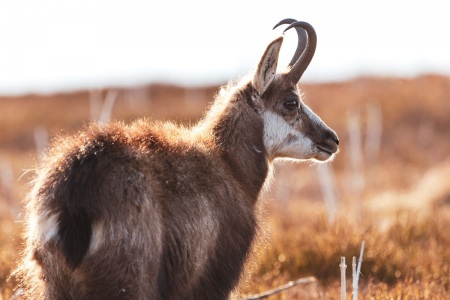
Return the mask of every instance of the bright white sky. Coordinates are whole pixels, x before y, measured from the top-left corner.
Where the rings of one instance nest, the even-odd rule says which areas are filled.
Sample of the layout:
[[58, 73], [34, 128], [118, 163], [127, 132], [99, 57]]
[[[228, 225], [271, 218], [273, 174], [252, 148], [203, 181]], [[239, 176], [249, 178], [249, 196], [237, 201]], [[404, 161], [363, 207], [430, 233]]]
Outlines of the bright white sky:
[[[307, 81], [320, 81], [341, 80], [360, 75], [412, 76], [429, 72], [450, 74], [450, 1], [349, 0], [345, 1], [327, 0], [279, 0], [263, 1], [237, 0], [141, 1], [137, 0], [117, 1], [78, 0], [74, 1], [46, 0], [0, 0], [0, 93], [48, 92], [58, 90], [115, 85], [129, 85], [160, 81], [197, 85], [223, 82], [249, 72], [256, 64], [265, 47], [282, 29], [272, 31], [272, 26], [282, 19], [289, 17], [309, 22], [314, 26], [318, 35], [318, 44], [316, 54], [303, 79]], [[280, 62], [284, 68], [295, 50], [296, 40], [295, 30], [287, 34]]]

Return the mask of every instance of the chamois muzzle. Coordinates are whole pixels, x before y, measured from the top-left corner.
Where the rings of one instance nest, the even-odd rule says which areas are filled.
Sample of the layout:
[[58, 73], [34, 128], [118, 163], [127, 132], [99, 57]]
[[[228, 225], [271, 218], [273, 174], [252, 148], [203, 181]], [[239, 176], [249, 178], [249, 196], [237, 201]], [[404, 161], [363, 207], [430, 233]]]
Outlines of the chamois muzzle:
[[333, 130], [329, 129], [324, 132], [322, 140], [317, 144], [317, 148], [321, 151], [326, 153], [330, 155], [337, 152], [338, 151], [339, 139], [337, 135]]

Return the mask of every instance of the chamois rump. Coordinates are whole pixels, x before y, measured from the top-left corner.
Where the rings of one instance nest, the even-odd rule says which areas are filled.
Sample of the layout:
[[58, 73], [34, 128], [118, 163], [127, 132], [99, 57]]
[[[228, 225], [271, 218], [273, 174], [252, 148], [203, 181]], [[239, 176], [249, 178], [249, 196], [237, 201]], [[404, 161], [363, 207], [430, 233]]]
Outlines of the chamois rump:
[[299, 39], [297, 49], [285, 72], [276, 73], [279, 52], [284, 38], [284, 34], [274, 40], [268, 45], [255, 70], [249, 78], [223, 88], [202, 120], [190, 128], [168, 123], [139, 120], [131, 124], [115, 123], [104, 125], [94, 124], [75, 135], [61, 138], [53, 143], [35, 177], [32, 190], [27, 198], [26, 219], [26, 248], [17, 272], [24, 288], [23, 296], [28, 299], [228, 299], [236, 286], [257, 229], [255, 206], [273, 161], [277, 158], [322, 161], [332, 160], [338, 150], [338, 136], [303, 103], [297, 83], [313, 57], [316, 45], [316, 33], [311, 25], [291, 19], [286, 19], [275, 25], [288, 24], [287, 30], [295, 27]]

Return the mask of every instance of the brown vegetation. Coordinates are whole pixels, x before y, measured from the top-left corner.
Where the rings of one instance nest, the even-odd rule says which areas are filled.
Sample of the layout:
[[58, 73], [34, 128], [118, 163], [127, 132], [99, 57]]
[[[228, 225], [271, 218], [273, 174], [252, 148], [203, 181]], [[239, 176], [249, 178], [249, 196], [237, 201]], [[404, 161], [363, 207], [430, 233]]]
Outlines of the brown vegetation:
[[[334, 223], [330, 221], [315, 166], [277, 163], [275, 180], [270, 194], [258, 245], [240, 289], [242, 294], [256, 293], [304, 276], [315, 276], [319, 282], [318, 286], [298, 287], [274, 297], [282, 299], [326, 298], [338, 300], [340, 256], [357, 256], [362, 239], [367, 241], [360, 282], [360, 294], [366, 299], [444, 299], [450, 296], [450, 233], [450, 184], [449, 180], [450, 160], [450, 78], [429, 75], [412, 79], [360, 78], [349, 82], [301, 85], [307, 103], [329, 125], [336, 130], [341, 140], [341, 152], [333, 163], [329, 164], [337, 200], [337, 210]], [[31, 177], [24, 171], [33, 168], [38, 157], [34, 140], [35, 128], [45, 128], [51, 137], [76, 131], [91, 120], [88, 91], [50, 96], [37, 95], [0, 99], [0, 187], [0, 298], [8, 299], [15, 285], [14, 278], [6, 280], [15, 265], [20, 245], [20, 201], [28, 190], [27, 182]], [[172, 119], [181, 122], [195, 122], [202, 114], [216, 91], [216, 87], [190, 89], [164, 85], [152, 85], [147, 87], [120, 90], [112, 114], [113, 119], [128, 121], [141, 116], [162, 120]], [[361, 149], [362, 161], [352, 166], [349, 124], [350, 118], [359, 119], [362, 145]], [[381, 139], [379, 155], [366, 149], [367, 141], [375, 122], [371, 111], [379, 111], [381, 118]], [[13, 180], [8, 180], [8, 170], [12, 170]]]

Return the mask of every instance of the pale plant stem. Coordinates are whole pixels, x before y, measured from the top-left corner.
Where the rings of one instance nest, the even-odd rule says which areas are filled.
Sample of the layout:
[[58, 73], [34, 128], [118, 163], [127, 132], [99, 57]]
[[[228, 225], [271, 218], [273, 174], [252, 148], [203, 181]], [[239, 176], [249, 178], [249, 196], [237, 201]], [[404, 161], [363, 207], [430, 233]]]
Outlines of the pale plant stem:
[[341, 274], [341, 300], [346, 300], [346, 275], [345, 271], [346, 271], [345, 257], [341, 257], [341, 262], [340, 266]]
[[358, 287], [356, 269], [356, 258], [357, 257], [353, 256], [352, 261], [352, 276], [353, 294], [353, 300], [356, 300], [357, 298], [357, 293]]
[[268, 297], [281, 292], [288, 289], [298, 285], [308, 284], [313, 283], [317, 283], [317, 279], [314, 277], [310, 276], [310, 277], [301, 278], [297, 280], [288, 282], [287, 284], [280, 286], [277, 287], [273, 289], [260, 294], [254, 295], [241, 299], [242, 300], [252, 300], [263, 299], [268, 298]]

